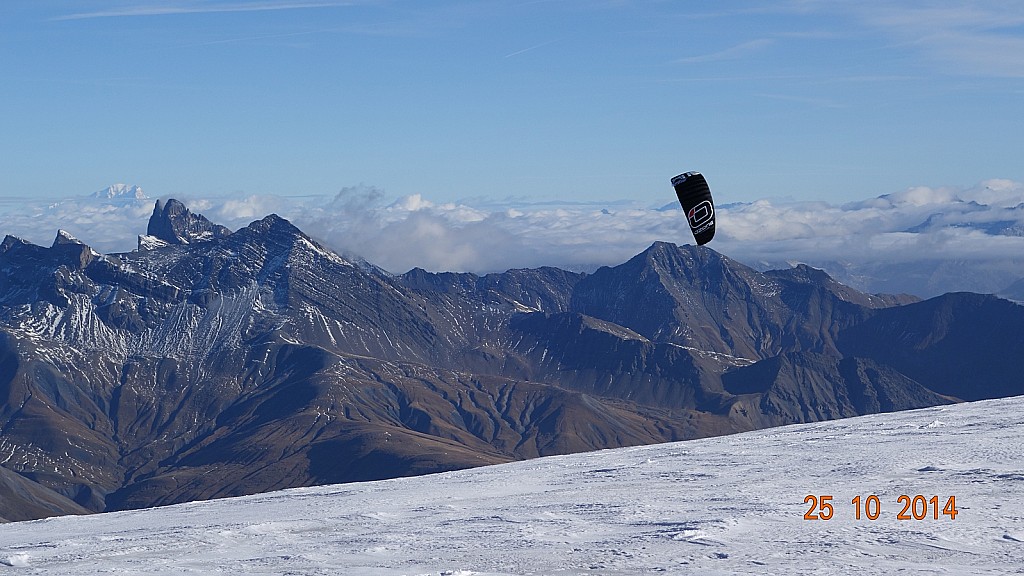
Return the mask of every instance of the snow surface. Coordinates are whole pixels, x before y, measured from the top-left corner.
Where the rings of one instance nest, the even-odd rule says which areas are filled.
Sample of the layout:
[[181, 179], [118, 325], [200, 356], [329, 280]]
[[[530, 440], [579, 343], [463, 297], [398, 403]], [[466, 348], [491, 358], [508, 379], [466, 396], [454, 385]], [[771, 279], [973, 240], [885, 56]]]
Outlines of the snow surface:
[[[1001, 574], [1024, 573], [1024, 396], [765, 430], [717, 438], [548, 458], [407, 479], [312, 488], [145, 510], [0, 525], [0, 574], [354, 574], [465, 575], [488, 574]], [[958, 516], [897, 521], [899, 495], [956, 496]], [[832, 495], [835, 512], [831, 520], [804, 520], [807, 495]], [[854, 520], [853, 496], [879, 496], [882, 511], [877, 521]]]

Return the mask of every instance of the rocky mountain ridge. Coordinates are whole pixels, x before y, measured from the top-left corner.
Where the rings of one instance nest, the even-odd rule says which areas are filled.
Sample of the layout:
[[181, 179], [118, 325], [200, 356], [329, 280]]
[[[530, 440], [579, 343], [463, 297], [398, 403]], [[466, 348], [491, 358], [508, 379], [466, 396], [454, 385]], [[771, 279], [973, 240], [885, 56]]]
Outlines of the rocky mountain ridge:
[[[23, 496], [0, 499], [0, 517], [8, 519], [140, 507], [307, 485], [426, 473], [546, 455], [707, 436], [776, 425], [1024, 393], [1024, 384], [1010, 365], [1023, 346], [1024, 308], [992, 296], [953, 294], [922, 302], [910, 297], [864, 295], [807, 266], [761, 273], [708, 249], [657, 243], [627, 262], [586, 275], [546, 267], [485, 276], [412, 270], [399, 276], [338, 256], [275, 214], [233, 232], [170, 200], [157, 203], [137, 252], [103, 255], [64, 233], [48, 249], [8, 236], [0, 244], [0, 485]], [[984, 381], [965, 388], [955, 363], [981, 353], [985, 349]], [[992, 321], [1007, 328], [992, 333]]]

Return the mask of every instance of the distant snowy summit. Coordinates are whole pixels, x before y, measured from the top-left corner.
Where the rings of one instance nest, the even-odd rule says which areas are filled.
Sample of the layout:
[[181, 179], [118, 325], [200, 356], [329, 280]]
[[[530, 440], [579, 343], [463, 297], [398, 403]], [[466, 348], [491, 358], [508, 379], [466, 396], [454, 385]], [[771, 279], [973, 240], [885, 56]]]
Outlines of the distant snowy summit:
[[128, 185], [121, 183], [116, 183], [104, 189], [93, 193], [88, 196], [88, 198], [106, 201], [128, 201], [145, 200], [149, 199], [141, 187], [136, 185]]

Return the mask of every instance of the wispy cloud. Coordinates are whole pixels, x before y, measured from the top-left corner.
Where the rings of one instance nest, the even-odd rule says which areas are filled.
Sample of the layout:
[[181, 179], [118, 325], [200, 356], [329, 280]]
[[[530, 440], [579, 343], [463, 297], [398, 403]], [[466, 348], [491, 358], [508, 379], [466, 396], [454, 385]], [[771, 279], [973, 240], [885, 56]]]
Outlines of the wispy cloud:
[[155, 16], [172, 15], [270, 11], [324, 8], [347, 6], [355, 3], [350, 1], [321, 1], [315, 2], [278, 0], [277, 1], [255, 2], [220, 3], [207, 4], [199, 3], [184, 3], [156, 5], [142, 5], [123, 8], [76, 13], [54, 18], [60, 21], [102, 18]]
[[1024, 77], [1024, 39], [1020, 32], [1024, 22], [1024, 4], [994, 0], [953, 3], [893, 2], [828, 2], [812, 0], [800, 3], [807, 8], [823, 12], [839, 12], [857, 19], [874, 29], [882, 31], [894, 41], [894, 47], [915, 50], [950, 74], [1001, 77]]
[[765, 38], [748, 41], [722, 50], [699, 55], [685, 57], [675, 60], [676, 63], [685, 64], [711, 62], [739, 59], [760, 51], [774, 43], [774, 40]]
[[314, 35], [329, 32], [335, 32], [340, 29], [324, 29], [308, 30], [286, 33], [255, 35], [229, 38], [184, 44], [177, 46], [183, 48], [209, 46], [266, 40], [274, 40]]
[[[839, 18], [843, 28], [815, 28], [809, 31], [778, 30], [772, 38], [836, 39], [860, 37], [881, 33], [889, 42], [885, 49], [919, 54], [931, 67], [938, 67], [944, 74], [1009, 78], [1024, 78], [1024, 3], [1001, 0], [975, 0], [968, 2], [948, 2], [921, 0], [898, 2], [871, 0], [863, 1], [815, 0], [786, 0], [781, 2], [763, 3], [742, 9], [702, 15], [711, 18], [720, 18], [743, 14], [826, 16]], [[765, 47], [767, 40], [756, 40], [716, 52], [679, 59], [679, 64], [733, 59]]]
[[769, 99], [797, 103], [819, 108], [846, 108], [846, 104], [832, 100], [820, 98], [815, 98], [804, 96], [798, 96], [782, 94], [759, 93], [758, 96]]

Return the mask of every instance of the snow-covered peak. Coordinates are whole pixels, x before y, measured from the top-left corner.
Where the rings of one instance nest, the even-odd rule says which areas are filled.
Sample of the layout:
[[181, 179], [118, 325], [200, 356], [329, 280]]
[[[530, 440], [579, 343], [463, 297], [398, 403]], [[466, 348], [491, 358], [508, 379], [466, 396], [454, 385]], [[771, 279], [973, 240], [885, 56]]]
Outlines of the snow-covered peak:
[[89, 197], [104, 200], [143, 200], [148, 198], [141, 187], [136, 185], [129, 185], [121, 183], [117, 183], [107, 187], [107, 188], [93, 193]]
[[57, 234], [52, 246], [73, 244], [78, 245], [84, 245], [84, 242], [83, 242], [68, 232], [62, 229], [58, 229]]

